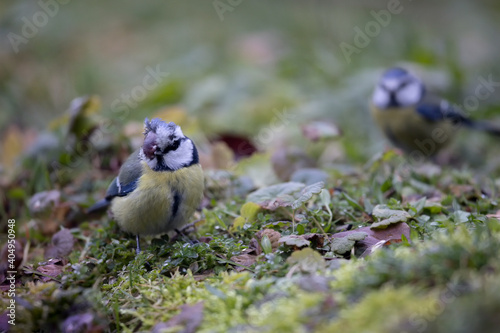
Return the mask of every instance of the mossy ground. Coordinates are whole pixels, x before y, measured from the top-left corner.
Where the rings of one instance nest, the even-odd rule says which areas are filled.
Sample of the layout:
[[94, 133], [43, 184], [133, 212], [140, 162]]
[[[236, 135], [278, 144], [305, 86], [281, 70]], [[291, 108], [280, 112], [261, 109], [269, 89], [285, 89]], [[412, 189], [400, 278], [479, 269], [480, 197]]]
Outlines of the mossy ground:
[[[96, 5], [74, 1], [60, 6], [58, 13], [15, 53], [7, 38], [0, 39], [0, 131], [0, 240], [7, 240], [7, 219], [16, 219], [16, 325], [8, 327], [14, 332], [195, 332], [497, 332], [500, 305], [500, 167], [497, 138], [461, 128], [454, 143], [436, 160], [413, 163], [390, 147], [368, 114], [368, 99], [381, 70], [398, 64], [414, 68], [429, 86], [460, 106], [476, 94], [481, 77], [499, 81], [498, 2], [410, 2], [365, 46], [347, 58], [339, 46], [344, 42], [355, 45], [355, 28], [374, 21], [373, 12], [387, 8], [387, 3], [346, 4], [342, 9], [330, 2], [272, 1], [234, 1], [222, 20], [211, 1], [154, 3], [113, 1]], [[158, 116], [177, 123], [198, 146], [206, 178], [205, 200], [183, 235], [173, 234], [141, 239], [143, 252], [135, 254], [135, 236], [123, 233], [109, 215], [86, 216], [85, 209], [101, 198], [126, 157], [141, 144], [143, 118]], [[0, 7], [6, 18], [0, 25], [0, 33], [21, 33], [23, 16], [29, 19], [41, 9], [36, 2], [4, 1]], [[488, 98], [479, 100], [471, 118], [498, 120], [499, 92], [495, 85]], [[127, 97], [140, 90], [149, 71], [159, 68], [167, 74], [144, 97], [130, 101]], [[6, 322], [4, 310], [8, 303], [4, 253], [0, 257], [0, 325]]]

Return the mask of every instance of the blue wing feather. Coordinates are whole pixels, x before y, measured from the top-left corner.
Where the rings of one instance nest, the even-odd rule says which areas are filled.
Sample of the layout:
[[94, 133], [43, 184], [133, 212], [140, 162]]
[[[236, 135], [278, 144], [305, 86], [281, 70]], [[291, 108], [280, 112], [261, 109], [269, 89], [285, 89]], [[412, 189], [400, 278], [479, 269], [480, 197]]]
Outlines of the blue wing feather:
[[416, 107], [416, 111], [422, 116], [429, 121], [433, 122], [440, 121], [447, 119], [457, 123], [461, 123], [467, 125], [471, 125], [471, 120], [464, 116], [460, 110], [454, 107], [445, 100], [444, 100], [429, 96], [426, 96]]

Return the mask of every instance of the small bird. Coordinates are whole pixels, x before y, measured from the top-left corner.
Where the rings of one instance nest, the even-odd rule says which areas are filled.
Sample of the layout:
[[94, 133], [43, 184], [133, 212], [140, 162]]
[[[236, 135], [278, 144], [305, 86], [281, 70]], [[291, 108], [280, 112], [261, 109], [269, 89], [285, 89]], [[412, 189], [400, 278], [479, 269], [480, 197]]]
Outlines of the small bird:
[[378, 125], [393, 144], [414, 158], [431, 157], [449, 143], [457, 129], [463, 126], [473, 129], [486, 131], [494, 135], [500, 136], [500, 129], [487, 122], [479, 121], [474, 121], [464, 115], [461, 109], [453, 106], [447, 101], [427, 92], [422, 81], [408, 71], [402, 68], [395, 67], [385, 71], [377, 84], [373, 94], [370, 107], [372, 115]]
[[141, 252], [139, 236], [159, 234], [174, 230], [185, 224], [202, 201], [204, 186], [204, 178], [197, 151], [193, 141], [184, 135], [180, 127], [173, 122], [167, 123], [158, 118], [149, 121], [146, 117], [145, 123], [144, 140], [142, 147], [132, 153], [119, 170], [119, 174], [109, 185], [105, 198], [90, 207], [87, 213], [98, 211], [111, 206], [112, 215], [122, 229], [136, 235], [137, 246], [136, 253]]

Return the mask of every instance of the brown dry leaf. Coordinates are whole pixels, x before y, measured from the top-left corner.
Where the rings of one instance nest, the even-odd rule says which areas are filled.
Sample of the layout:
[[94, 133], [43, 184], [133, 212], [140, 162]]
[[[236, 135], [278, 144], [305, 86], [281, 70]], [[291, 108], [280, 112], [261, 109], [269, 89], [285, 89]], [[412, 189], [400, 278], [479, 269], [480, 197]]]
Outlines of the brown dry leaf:
[[271, 242], [272, 252], [275, 252], [279, 246], [279, 239], [281, 238], [281, 234], [278, 232], [272, 229], [264, 229], [259, 231], [255, 234], [255, 239], [254, 237], [251, 241], [251, 245], [253, 245], [258, 255], [262, 253], [262, 249], [260, 245], [260, 241], [261, 241], [263, 236], [267, 236]]
[[64, 257], [68, 255], [71, 251], [73, 247], [74, 243], [74, 237], [68, 229], [63, 229], [58, 232], [52, 237], [52, 242], [46, 249], [45, 254], [45, 258], [55, 258]]
[[256, 262], [257, 255], [247, 254], [242, 254], [240, 255], [231, 257], [230, 260], [238, 264], [246, 267], [250, 267], [252, 265]]
[[231, 151], [233, 156], [238, 160], [244, 157], [248, 157], [257, 152], [257, 149], [250, 139], [250, 138], [242, 135], [238, 135], [233, 133], [219, 133], [214, 143], [214, 144], [218, 142], [223, 142]]
[[23, 266], [23, 273], [27, 275], [36, 275], [40, 280], [44, 282], [48, 282], [52, 280], [56, 280], [54, 278], [61, 274], [65, 264], [68, 262], [60, 259], [49, 259], [48, 261], [40, 263], [36, 270], [34, 269], [33, 265], [27, 265]]
[[193, 305], [185, 305], [181, 306], [181, 313], [171, 318], [168, 322], [156, 324], [152, 329], [152, 333], [160, 333], [165, 330], [172, 331], [174, 330], [167, 330], [170, 328], [179, 328], [174, 332], [183, 333], [195, 333], [197, 330], [203, 319], [203, 309], [204, 305], [202, 301]]
[[58, 265], [54, 264], [47, 264], [49, 265], [39, 266], [36, 270], [44, 275], [45, 276], [41, 276], [41, 280], [45, 282], [49, 281], [51, 280], [50, 276], [54, 278], [61, 274], [62, 270], [63, 270], [63, 266]]
[[306, 234], [302, 235], [303, 238], [309, 241], [310, 241], [312, 249], [313, 248], [319, 248], [323, 247], [325, 238], [325, 236], [324, 234], [314, 233], [309, 233], [311, 234]]
[[336, 233], [331, 237], [340, 238], [348, 236], [350, 234], [357, 232], [364, 232], [368, 234], [366, 238], [358, 242], [357, 248], [363, 252], [362, 256], [366, 256], [373, 252], [376, 248], [394, 243], [400, 242], [403, 234], [410, 242], [410, 229], [409, 225], [401, 221], [400, 223], [392, 224], [385, 229], [373, 229], [370, 227], [364, 227], [348, 231]]

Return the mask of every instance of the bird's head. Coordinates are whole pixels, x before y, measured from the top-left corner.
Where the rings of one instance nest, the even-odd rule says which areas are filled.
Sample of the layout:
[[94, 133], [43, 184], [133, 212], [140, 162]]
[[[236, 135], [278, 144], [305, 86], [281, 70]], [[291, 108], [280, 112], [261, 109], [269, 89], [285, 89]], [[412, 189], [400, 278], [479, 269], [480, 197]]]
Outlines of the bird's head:
[[180, 127], [172, 122], [167, 123], [158, 118], [149, 121], [146, 117], [145, 123], [144, 138], [144, 142], [140, 152], [140, 156], [141, 160], [145, 161], [152, 170], [159, 171], [172, 171], [198, 163], [198, 155], [193, 142], [184, 135]]
[[372, 103], [377, 107], [381, 109], [404, 107], [415, 105], [417, 103], [423, 98], [425, 92], [425, 88], [422, 82], [415, 76], [406, 70], [398, 67], [394, 67], [385, 71], [379, 80], [374, 91], [372, 98]]

